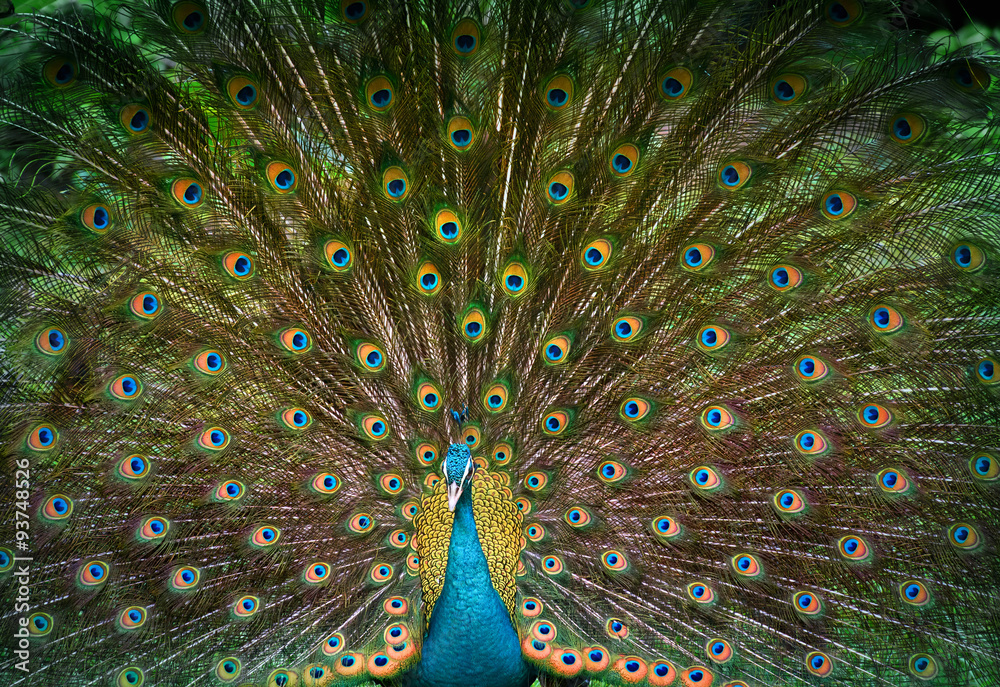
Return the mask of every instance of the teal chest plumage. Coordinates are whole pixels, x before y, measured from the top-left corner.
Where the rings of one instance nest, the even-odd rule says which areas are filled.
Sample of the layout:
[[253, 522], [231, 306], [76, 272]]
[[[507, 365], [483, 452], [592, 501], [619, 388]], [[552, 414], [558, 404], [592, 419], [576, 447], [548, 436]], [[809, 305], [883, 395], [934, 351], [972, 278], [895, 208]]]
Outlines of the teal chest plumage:
[[457, 504], [448, 554], [445, 583], [440, 597], [435, 606], [423, 645], [420, 662], [407, 683], [407, 687], [464, 687], [472, 684], [481, 687], [517, 687], [530, 685], [535, 673], [522, 658], [518, 637], [505, 606], [492, 586], [486, 560], [478, 537], [469, 493], [465, 491]]

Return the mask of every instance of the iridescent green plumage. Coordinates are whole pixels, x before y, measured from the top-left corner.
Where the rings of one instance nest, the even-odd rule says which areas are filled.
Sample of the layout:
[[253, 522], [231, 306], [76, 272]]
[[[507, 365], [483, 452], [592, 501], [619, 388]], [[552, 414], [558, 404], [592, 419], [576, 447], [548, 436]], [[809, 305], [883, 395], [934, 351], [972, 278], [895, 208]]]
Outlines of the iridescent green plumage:
[[[290, 687], [343, 682], [424, 685], [600, 682], [693, 685], [990, 686], [1000, 681], [995, 603], [998, 588], [1000, 244], [996, 58], [964, 52], [938, 57], [892, 3], [540, 2], [155, 2], [5, 21], [0, 143], [6, 159], [0, 190], [0, 425], [5, 464], [0, 569], [4, 635], [26, 623], [30, 658], [0, 653], [0, 672], [14, 684], [244, 684]], [[20, 608], [18, 565], [30, 567], [30, 605]], [[441, 470], [450, 444], [468, 446], [469, 457]], [[466, 487], [448, 500], [448, 480]]]

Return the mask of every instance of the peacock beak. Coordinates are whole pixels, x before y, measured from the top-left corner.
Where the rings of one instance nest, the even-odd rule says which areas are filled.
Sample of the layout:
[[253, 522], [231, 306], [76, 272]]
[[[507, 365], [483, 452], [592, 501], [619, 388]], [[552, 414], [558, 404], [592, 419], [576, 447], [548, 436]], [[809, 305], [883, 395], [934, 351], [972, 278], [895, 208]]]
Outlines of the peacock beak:
[[447, 486], [447, 494], [449, 511], [454, 512], [459, 499], [462, 493], [462, 484], [449, 483]]

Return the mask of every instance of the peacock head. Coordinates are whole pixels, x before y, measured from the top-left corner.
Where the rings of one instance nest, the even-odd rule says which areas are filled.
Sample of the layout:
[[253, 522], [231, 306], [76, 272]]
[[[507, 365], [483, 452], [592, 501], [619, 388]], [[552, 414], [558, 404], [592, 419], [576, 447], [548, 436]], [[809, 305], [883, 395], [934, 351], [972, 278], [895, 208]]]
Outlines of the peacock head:
[[468, 446], [461, 444], [451, 444], [442, 463], [443, 477], [447, 485], [447, 490], [449, 511], [454, 511], [464, 488], [471, 483], [476, 466]]

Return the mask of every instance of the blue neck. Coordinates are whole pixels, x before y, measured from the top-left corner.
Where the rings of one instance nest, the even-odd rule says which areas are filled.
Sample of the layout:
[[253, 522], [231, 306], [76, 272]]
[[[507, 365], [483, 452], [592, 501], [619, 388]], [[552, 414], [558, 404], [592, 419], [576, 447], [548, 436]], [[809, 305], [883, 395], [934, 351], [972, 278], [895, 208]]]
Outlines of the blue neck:
[[412, 671], [409, 687], [465, 687], [472, 684], [487, 687], [527, 687], [534, 678], [534, 671], [522, 658], [518, 637], [505, 606], [493, 587], [474, 521], [469, 487], [463, 492], [456, 507], [443, 590], [433, 610], [430, 623], [422, 645], [420, 664]]

